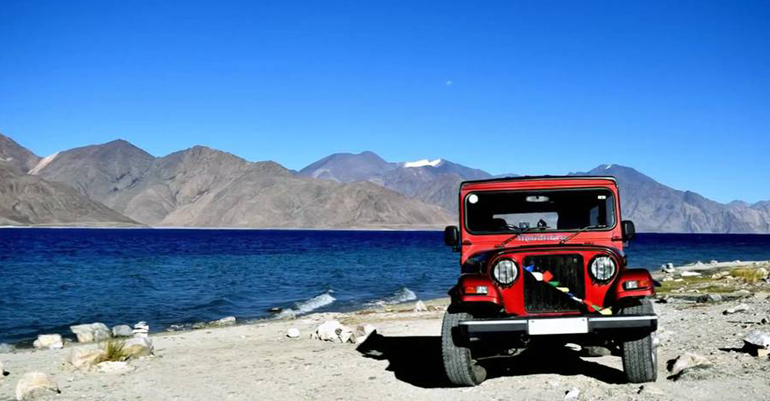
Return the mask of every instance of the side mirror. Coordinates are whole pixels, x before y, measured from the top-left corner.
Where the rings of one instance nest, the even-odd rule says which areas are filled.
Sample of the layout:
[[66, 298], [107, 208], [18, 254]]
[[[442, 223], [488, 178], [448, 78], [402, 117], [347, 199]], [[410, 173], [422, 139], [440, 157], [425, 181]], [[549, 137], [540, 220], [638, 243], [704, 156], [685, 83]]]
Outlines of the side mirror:
[[444, 241], [445, 245], [455, 248], [459, 247], [459, 229], [455, 226], [447, 226], [444, 231]]
[[627, 220], [623, 220], [621, 223], [623, 241], [629, 241], [633, 239], [635, 235], [635, 226], [633, 222], [634, 221]]

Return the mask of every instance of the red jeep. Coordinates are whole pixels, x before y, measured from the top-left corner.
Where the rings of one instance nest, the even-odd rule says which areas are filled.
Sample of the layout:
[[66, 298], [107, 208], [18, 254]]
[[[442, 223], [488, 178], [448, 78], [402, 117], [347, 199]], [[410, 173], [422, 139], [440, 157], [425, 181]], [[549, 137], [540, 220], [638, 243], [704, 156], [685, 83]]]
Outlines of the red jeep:
[[566, 343], [613, 348], [621, 354], [625, 375], [630, 383], [653, 382], [657, 377], [656, 346], [653, 336], [657, 328], [657, 318], [649, 298], [655, 294], [654, 281], [646, 269], [628, 269], [623, 247], [635, 234], [633, 222], [621, 220], [618, 186], [614, 177], [545, 177], [522, 177], [463, 182], [460, 189], [460, 227], [448, 226], [444, 233], [445, 243], [461, 253], [461, 274], [456, 286], [450, 290], [451, 304], [444, 317], [442, 331], [442, 349], [445, 372], [452, 383], [465, 386], [479, 385], [486, 377], [486, 370], [479, 359], [537, 345], [561, 347]]

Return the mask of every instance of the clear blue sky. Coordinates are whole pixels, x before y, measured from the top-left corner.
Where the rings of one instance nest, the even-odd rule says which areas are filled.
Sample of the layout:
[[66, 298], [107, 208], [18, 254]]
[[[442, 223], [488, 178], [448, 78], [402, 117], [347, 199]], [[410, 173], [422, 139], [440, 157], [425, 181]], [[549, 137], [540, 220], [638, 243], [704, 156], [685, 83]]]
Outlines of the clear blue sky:
[[441, 157], [495, 173], [554, 174], [586, 170], [604, 162], [629, 165], [674, 188], [694, 190], [719, 201], [770, 199], [770, 1], [499, 1], [270, 1], [49, 1], [3, 0], [0, 4], [0, 131], [41, 155], [73, 147], [123, 138], [158, 156], [198, 144], [226, 150], [253, 161], [271, 159], [295, 170], [333, 152], [372, 150], [391, 161]]

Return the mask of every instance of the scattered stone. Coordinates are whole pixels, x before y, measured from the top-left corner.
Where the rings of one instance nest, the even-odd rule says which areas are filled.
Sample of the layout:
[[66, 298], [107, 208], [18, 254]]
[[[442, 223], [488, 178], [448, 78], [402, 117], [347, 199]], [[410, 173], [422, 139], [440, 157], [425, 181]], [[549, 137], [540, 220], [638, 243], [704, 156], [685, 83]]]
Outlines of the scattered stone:
[[44, 334], [39, 336], [33, 343], [34, 348], [41, 349], [59, 349], [63, 348], [63, 343], [61, 335], [57, 334]]
[[140, 321], [134, 325], [133, 336], [136, 338], [147, 338], [149, 333], [149, 325], [144, 321]]
[[705, 294], [700, 296], [696, 299], [697, 304], [698, 303], [706, 303], [717, 302], [721, 302], [724, 300], [723, 299], [722, 295], [718, 294]]
[[11, 353], [15, 351], [15, 347], [12, 345], [5, 343], [0, 343], [0, 354], [5, 353]]
[[701, 276], [701, 273], [692, 271], [683, 271], [681, 274], [682, 277], [694, 277]]
[[572, 389], [567, 392], [566, 393], [564, 397], [565, 400], [574, 400], [578, 398], [580, 394], [580, 390], [574, 387]]
[[[327, 341], [343, 343], [355, 341], [353, 330], [346, 326], [335, 320], [331, 320], [325, 322], [317, 327], [316, 332], [310, 337], [316, 338], [323, 341]], [[349, 340], [353, 339], [353, 341]]]
[[127, 373], [133, 370], [133, 367], [129, 366], [127, 362], [121, 361], [106, 361], [100, 363], [96, 365], [97, 369], [100, 373], [115, 374]]
[[764, 332], [757, 330], [753, 330], [748, 334], [744, 340], [747, 343], [759, 348], [770, 348], [770, 333]]
[[583, 347], [581, 355], [589, 357], [598, 357], [611, 355], [611, 351], [608, 348], [599, 346], [587, 346]]
[[105, 353], [103, 349], [91, 349], [83, 347], [74, 347], [65, 361], [75, 368], [75, 369], [84, 370], [88, 369], [97, 363], [97, 361], [104, 357]]
[[677, 278], [673, 281], [678, 282], [682, 282], [685, 280], [682, 278]]
[[362, 325], [357, 326], [355, 333], [355, 343], [360, 344], [366, 341], [369, 336], [376, 332], [376, 328], [370, 324]]
[[113, 337], [129, 337], [133, 336], [133, 330], [130, 326], [126, 325], [117, 325], [112, 328], [112, 333]]
[[294, 328], [290, 328], [287, 332], [287, 337], [292, 338], [299, 338], [300, 336], [300, 332], [298, 329]]
[[154, 347], [151, 340], [147, 337], [134, 337], [136, 338], [129, 339], [125, 341], [123, 350], [126, 355], [130, 358], [140, 357], [152, 355], [154, 351]]
[[424, 312], [428, 310], [426, 306], [422, 300], [418, 300], [415, 305], [414, 310], [414, 312]]
[[663, 282], [667, 282], [674, 281], [674, 277], [668, 276], [662, 279]]
[[770, 323], [770, 317], [765, 317], [760, 320], [760, 324], [764, 325]]
[[692, 353], [686, 353], [676, 358], [668, 361], [667, 368], [671, 375], [669, 378], [675, 380], [686, 371], [697, 368], [700, 369], [710, 368], [713, 364], [709, 360], [702, 356]]
[[30, 400], [40, 396], [52, 393], [61, 393], [57, 385], [49, 376], [44, 373], [38, 372], [30, 372], [25, 374], [24, 374], [17, 384], [15, 394], [18, 401]]
[[721, 271], [711, 275], [710, 279], [718, 280], [726, 278], [726, 277], [730, 276], [730, 273], [727, 271]]
[[733, 294], [739, 297], [747, 297], [752, 295], [753, 294], [751, 291], [744, 289], [737, 291]]
[[97, 342], [106, 340], [111, 337], [111, 331], [104, 323], [96, 323], [76, 325], [70, 327], [71, 331], [77, 336], [78, 342], [83, 343]]
[[770, 275], [770, 273], [767, 268], [761, 267], [757, 269], [757, 275], [759, 279], [764, 280]]
[[745, 304], [740, 304], [732, 308], [730, 308], [724, 311], [723, 312], [724, 315], [735, 314], [735, 313], [744, 312], [750, 310], [749, 306]]

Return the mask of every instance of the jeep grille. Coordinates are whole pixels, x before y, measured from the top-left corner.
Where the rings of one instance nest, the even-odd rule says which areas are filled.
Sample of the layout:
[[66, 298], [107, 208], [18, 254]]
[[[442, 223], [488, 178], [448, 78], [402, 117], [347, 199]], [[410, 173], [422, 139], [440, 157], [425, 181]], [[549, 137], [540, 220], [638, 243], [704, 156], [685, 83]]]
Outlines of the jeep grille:
[[[561, 287], [568, 287], [575, 296], [582, 299], [585, 295], [584, 270], [583, 257], [577, 254], [568, 255], [544, 255], [528, 256], [524, 258], [524, 266], [534, 266], [534, 271], [539, 272], [549, 271], [554, 276], [553, 280], [558, 280]], [[524, 300], [526, 310], [531, 313], [570, 311], [579, 311], [581, 306], [567, 295], [547, 283], [538, 281], [530, 274], [524, 273]]]

